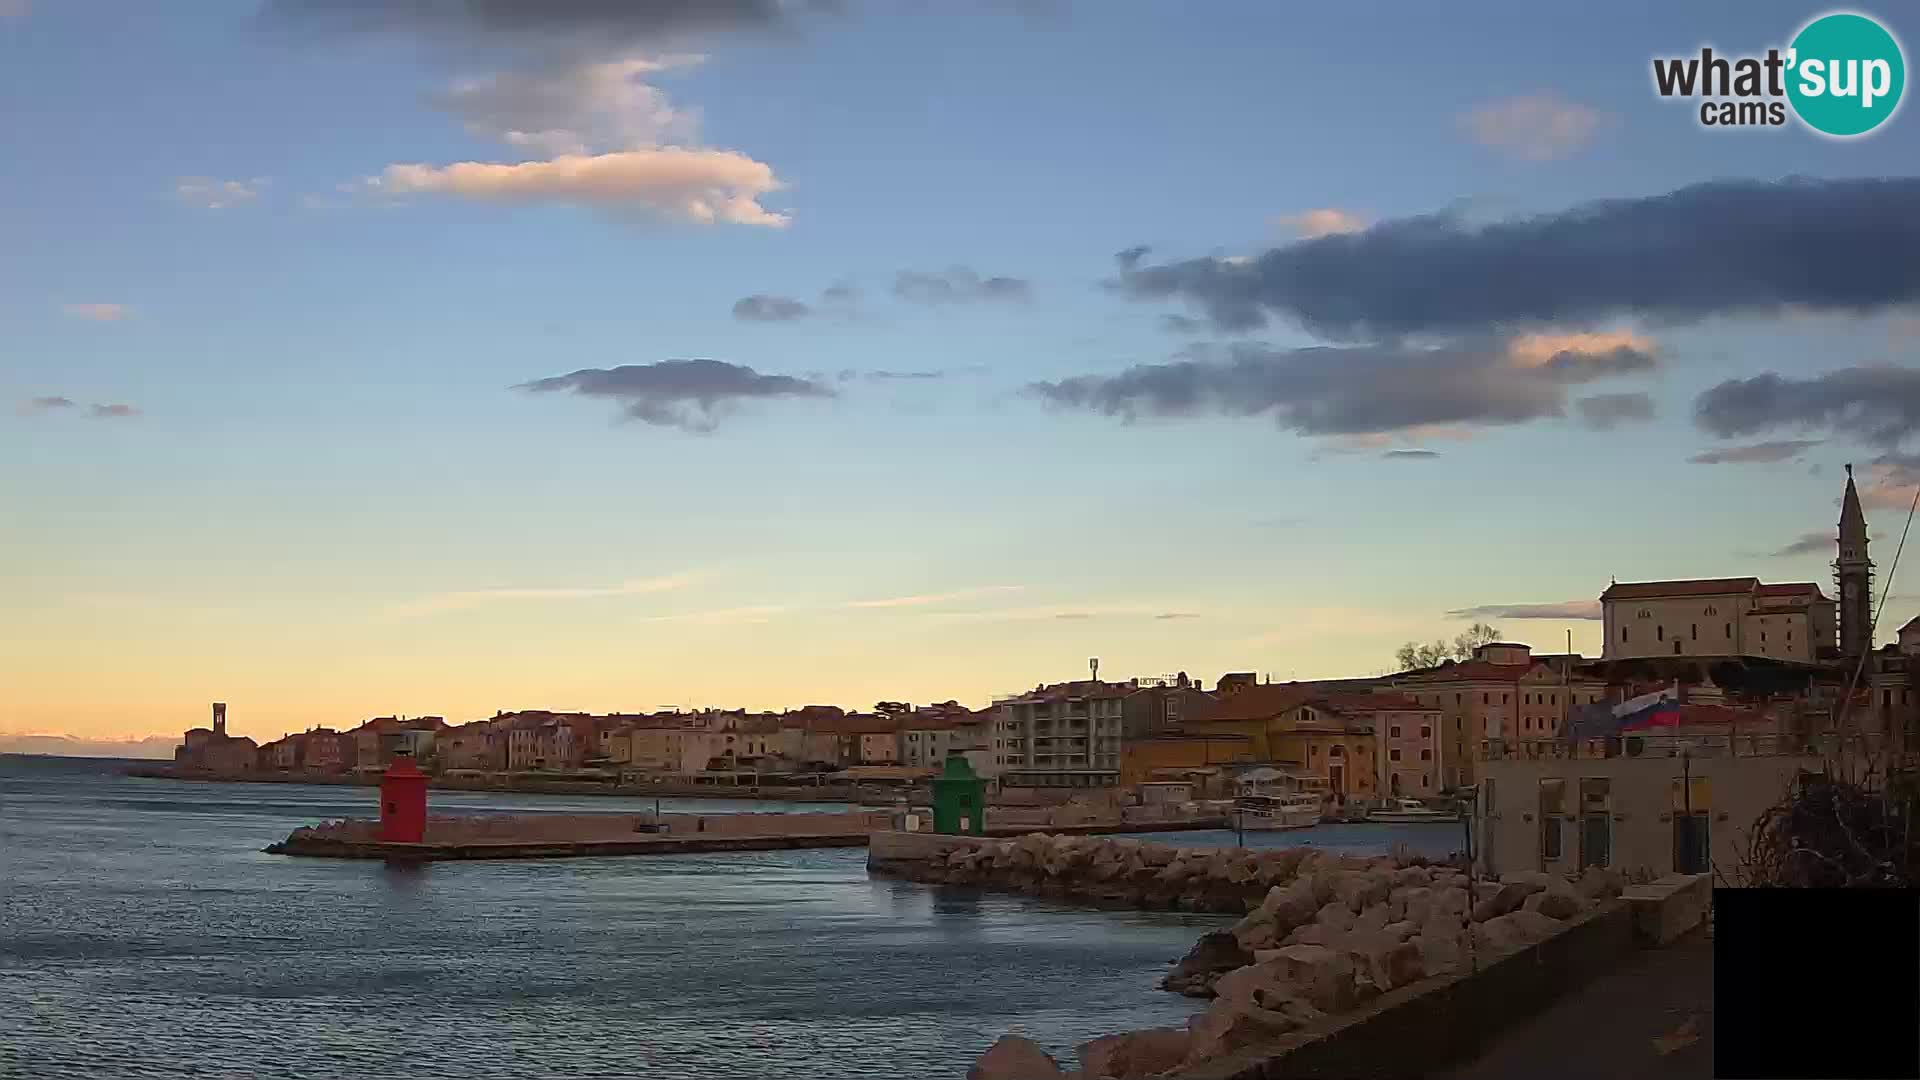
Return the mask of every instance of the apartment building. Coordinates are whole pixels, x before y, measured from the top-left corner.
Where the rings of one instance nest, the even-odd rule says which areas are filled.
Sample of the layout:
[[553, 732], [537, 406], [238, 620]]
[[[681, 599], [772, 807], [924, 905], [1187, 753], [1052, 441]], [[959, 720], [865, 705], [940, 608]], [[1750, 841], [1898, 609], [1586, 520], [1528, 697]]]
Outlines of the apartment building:
[[1126, 698], [1138, 688], [1087, 680], [1036, 688], [1033, 692], [995, 703], [993, 714], [994, 763], [1003, 787], [1104, 787], [1118, 784]]

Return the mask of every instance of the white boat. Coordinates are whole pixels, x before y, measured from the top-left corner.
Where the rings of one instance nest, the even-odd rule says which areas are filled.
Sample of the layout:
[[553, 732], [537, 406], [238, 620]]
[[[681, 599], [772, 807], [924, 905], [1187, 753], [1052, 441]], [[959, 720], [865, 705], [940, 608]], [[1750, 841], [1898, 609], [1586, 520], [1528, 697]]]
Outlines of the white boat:
[[1322, 806], [1320, 797], [1311, 793], [1297, 793], [1285, 795], [1249, 795], [1240, 797], [1234, 804], [1234, 814], [1240, 828], [1247, 830], [1279, 830], [1305, 828], [1320, 824], [1322, 815]]
[[1366, 818], [1369, 822], [1392, 823], [1412, 823], [1457, 822], [1461, 819], [1457, 808], [1444, 810], [1435, 809], [1416, 799], [1399, 798], [1391, 800], [1387, 806], [1369, 811]]

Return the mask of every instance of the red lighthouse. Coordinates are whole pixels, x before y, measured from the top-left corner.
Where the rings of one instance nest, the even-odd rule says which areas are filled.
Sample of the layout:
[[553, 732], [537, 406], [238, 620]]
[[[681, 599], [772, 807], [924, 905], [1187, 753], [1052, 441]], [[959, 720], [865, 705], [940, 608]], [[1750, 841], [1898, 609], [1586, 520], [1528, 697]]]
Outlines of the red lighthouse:
[[380, 839], [385, 842], [419, 843], [423, 840], [427, 814], [427, 776], [416, 767], [411, 756], [401, 755], [385, 770], [381, 784]]

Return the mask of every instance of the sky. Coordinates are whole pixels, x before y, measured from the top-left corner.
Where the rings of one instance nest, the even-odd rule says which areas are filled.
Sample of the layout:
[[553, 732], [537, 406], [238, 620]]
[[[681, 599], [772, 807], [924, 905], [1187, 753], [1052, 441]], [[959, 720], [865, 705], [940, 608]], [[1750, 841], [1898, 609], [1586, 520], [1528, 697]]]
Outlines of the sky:
[[[1400, 642], [1451, 636], [1481, 618], [1543, 651], [1600, 650], [1594, 599], [1609, 581], [1739, 575], [1829, 583], [1843, 464], [1861, 477], [1884, 583], [1920, 471], [1920, 142], [1910, 106], [1865, 137], [1832, 140], [1799, 125], [1716, 131], [1652, 89], [1651, 58], [1779, 47], [1824, 7], [1794, 4], [1473, 5], [1078, 2], [322, 0], [0, 0], [0, 693], [0, 732], [120, 739], [179, 732], [227, 701], [233, 732], [259, 737], [395, 713], [467, 720], [510, 708], [633, 709], [988, 699], [1066, 677], [1248, 671], [1283, 679], [1382, 673]], [[1881, 636], [1920, 607], [1897, 574]]]

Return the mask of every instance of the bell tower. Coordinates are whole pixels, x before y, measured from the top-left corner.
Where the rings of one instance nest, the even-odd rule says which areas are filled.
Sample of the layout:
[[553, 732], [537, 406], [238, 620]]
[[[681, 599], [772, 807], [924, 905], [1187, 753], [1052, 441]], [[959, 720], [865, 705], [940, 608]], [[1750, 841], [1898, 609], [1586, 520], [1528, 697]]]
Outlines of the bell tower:
[[1847, 479], [1838, 531], [1838, 557], [1834, 564], [1839, 610], [1839, 647], [1845, 657], [1858, 657], [1873, 649], [1871, 597], [1873, 565], [1868, 556], [1868, 531], [1852, 474], [1852, 464], [1847, 464]]

